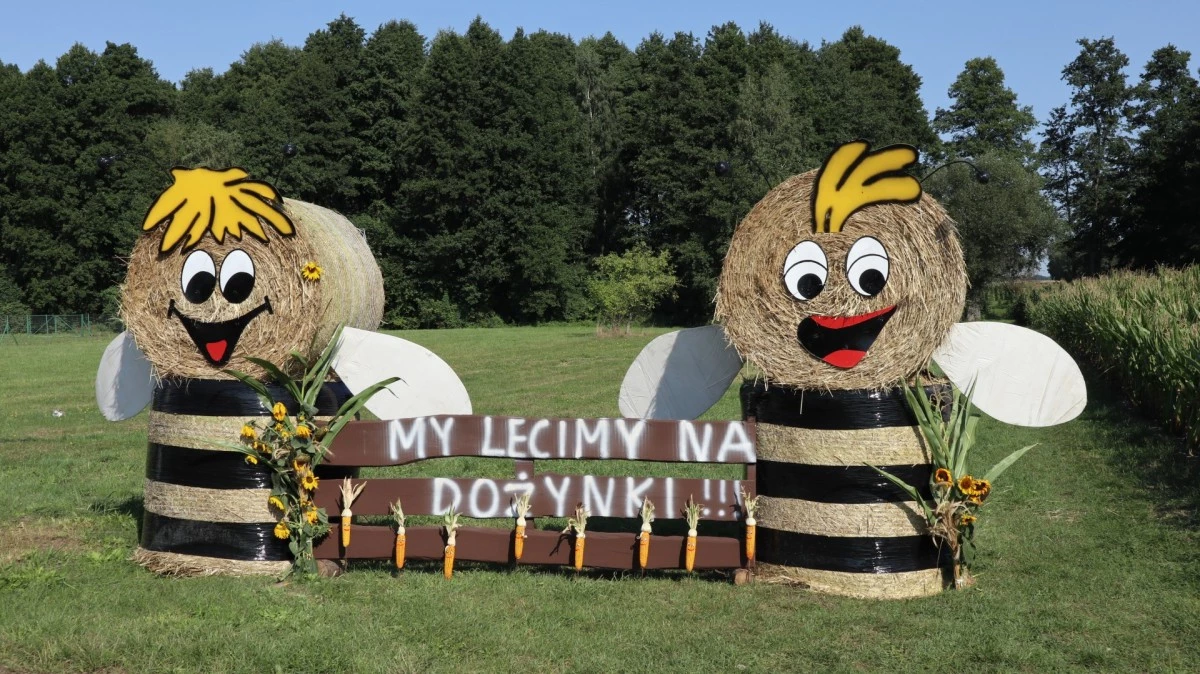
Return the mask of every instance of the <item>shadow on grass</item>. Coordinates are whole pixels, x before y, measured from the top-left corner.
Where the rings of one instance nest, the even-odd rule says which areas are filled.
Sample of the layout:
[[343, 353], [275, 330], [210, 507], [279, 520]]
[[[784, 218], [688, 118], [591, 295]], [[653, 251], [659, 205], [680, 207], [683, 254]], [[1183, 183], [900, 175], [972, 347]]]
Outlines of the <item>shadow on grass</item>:
[[99, 514], [112, 514], [130, 517], [135, 521], [139, 540], [141, 536], [144, 510], [144, 498], [139, 495], [119, 500], [111, 499], [96, 501], [89, 506], [89, 511]]
[[1118, 450], [1109, 452], [1109, 462], [1120, 474], [1130, 476], [1143, 488], [1165, 522], [1193, 530], [1200, 529], [1200, 456], [1189, 456], [1185, 441], [1182, 437], [1172, 435], [1144, 417], [1115, 385], [1111, 384], [1103, 374], [1095, 370], [1082, 368], [1088, 383], [1089, 401], [1083, 418], [1104, 425], [1111, 445]]

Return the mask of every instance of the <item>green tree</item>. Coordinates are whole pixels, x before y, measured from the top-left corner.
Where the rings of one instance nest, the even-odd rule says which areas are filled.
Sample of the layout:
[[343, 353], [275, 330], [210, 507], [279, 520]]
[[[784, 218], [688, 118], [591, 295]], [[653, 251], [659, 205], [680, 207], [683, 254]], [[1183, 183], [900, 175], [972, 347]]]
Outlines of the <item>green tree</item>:
[[970, 59], [947, 92], [952, 104], [949, 108], [936, 110], [933, 125], [934, 131], [950, 135], [949, 149], [952, 157], [977, 158], [990, 153], [1010, 154], [1028, 162], [1034, 154], [1034, 147], [1027, 137], [1037, 123], [1030, 107], [1018, 105], [1015, 93], [1005, 85], [1004, 74], [993, 57]]
[[962, 165], [951, 165], [928, 178], [922, 186], [943, 205], [958, 224], [970, 285], [970, 302], [977, 302], [990, 283], [998, 280], [1015, 277], [1035, 271], [1062, 227], [1053, 207], [1042, 193], [1043, 179], [1013, 153], [997, 152], [976, 157], [975, 163], [991, 177], [986, 184], [977, 181], [973, 171]]
[[611, 253], [596, 258], [594, 264], [595, 270], [588, 282], [588, 291], [598, 314], [598, 320], [615, 330], [617, 325], [624, 323], [628, 334], [630, 324], [648, 319], [656, 306], [664, 299], [671, 296], [677, 282], [666, 251], [655, 254], [643, 243], [639, 242], [622, 254]]
[[1169, 45], [1154, 52], [1133, 92], [1132, 126], [1141, 130], [1131, 164], [1132, 195], [1124, 212], [1117, 253], [1121, 264], [1144, 268], [1165, 264], [1181, 266], [1200, 262], [1200, 148], [1200, 89], [1189, 71], [1190, 54]]
[[[1116, 263], [1116, 250], [1120, 235], [1121, 214], [1129, 197], [1128, 169], [1130, 164], [1131, 146], [1128, 134], [1128, 116], [1131, 94], [1123, 70], [1128, 64], [1128, 58], [1117, 49], [1112, 37], [1096, 40], [1080, 39], [1080, 54], [1062, 70], [1063, 78], [1072, 88], [1071, 105], [1060, 125], [1052, 128], [1054, 137], [1069, 129], [1070, 143], [1059, 142], [1042, 146], [1051, 161], [1069, 163], [1072, 191], [1069, 204], [1071, 233], [1056, 249], [1051, 261], [1052, 274], [1066, 278], [1099, 273], [1109, 269]], [[1058, 154], [1058, 147], [1070, 150], [1069, 157]]]

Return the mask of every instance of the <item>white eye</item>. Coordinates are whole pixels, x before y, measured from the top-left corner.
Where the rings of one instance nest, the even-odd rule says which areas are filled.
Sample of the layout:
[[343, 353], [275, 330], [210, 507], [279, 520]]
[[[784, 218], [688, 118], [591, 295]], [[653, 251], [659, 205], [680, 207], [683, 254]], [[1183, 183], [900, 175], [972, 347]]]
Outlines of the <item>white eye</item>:
[[848, 280], [856, 292], [867, 297], [873, 297], [883, 290], [889, 276], [889, 260], [887, 252], [881, 242], [870, 236], [858, 239], [853, 245], [847, 255], [846, 266]]
[[811, 300], [823, 290], [827, 277], [827, 258], [819, 245], [812, 241], [805, 241], [798, 244], [788, 253], [783, 266], [783, 280], [786, 288], [791, 295], [803, 301]]
[[221, 291], [227, 301], [236, 304], [245, 300], [252, 292], [255, 281], [255, 273], [253, 261], [245, 251], [238, 249], [230, 253], [223, 261], [221, 267]]
[[203, 303], [210, 297], [216, 284], [215, 265], [210, 255], [206, 252], [197, 250], [188, 255], [183, 266], [181, 277], [181, 288], [186, 299], [190, 302], [197, 304]]

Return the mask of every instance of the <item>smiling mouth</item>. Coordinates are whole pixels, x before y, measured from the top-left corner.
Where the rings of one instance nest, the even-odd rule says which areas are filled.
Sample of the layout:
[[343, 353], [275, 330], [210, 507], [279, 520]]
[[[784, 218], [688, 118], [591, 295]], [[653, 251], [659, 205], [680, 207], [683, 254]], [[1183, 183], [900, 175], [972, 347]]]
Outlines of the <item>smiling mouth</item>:
[[887, 322], [894, 313], [897, 306], [893, 305], [876, 311], [853, 316], [809, 316], [801, 321], [797, 329], [797, 339], [808, 352], [832, 366], [843, 369], [853, 368], [861, 361]]
[[230, 320], [214, 323], [201, 322], [186, 316], [176, 308], [174, 299], [170, 300], [167, 317], [177, 316], [202, 355], [210, 364], [220, 367], [225, 365], [229, 360], [233, 351], [245, 328], [252, 320], [264, 311], [273, 313], [268, 297], [264, 298], [264, 302], [256, 308], [241, 316]]

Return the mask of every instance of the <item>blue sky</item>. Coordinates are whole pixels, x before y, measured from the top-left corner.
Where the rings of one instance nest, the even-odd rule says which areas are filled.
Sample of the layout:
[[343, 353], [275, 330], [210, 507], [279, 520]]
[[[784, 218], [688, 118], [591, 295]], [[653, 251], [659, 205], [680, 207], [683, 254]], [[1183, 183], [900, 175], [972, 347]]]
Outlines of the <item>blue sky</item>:
[[462, 32], [477, 14], [507, 37], [518, 27], [556, 31], [579, 37], [610, 31], [632, 48], [651, 32], [690, 32], [702, 38], [713, 25], [732, 20], [748, 31], [766, 20], [782, 34], [817, 45], [823, 40], [837, 40], [845, 29], [856, 24], [901, 49], [902, 57], [923, 79], [922, 96], [928, 112], [948, 104], [946, 90], [969, 57], [995, 56], [1022, 104], [1032, 105], [1038, 118], [1044, 119], [1051, 108], [1067, 102], [1068, 90], [1060, 80], [1061, 68], [1078, 54], [1077, 38], [1111, 36], [1130, 59], [1129, 77], [1136, 78], [1153, 50], [1169, 43], [1194, 53], [1200, 52], [1200, 2], [1025, 1], [920, 3], [915, 1], [806, 3], [801, 1], [682, 2], [646, 0], [496, 2], [445, 0], [418, 2], [350, 1], [235, 2], [81, 1], [44, 0], [0, 3], [0, 60], [27, 69], [40, 59], [52, 62], [77, 41], [98, 52], [107, 41], [133, 43], [167, 80], [178, 81], [191, 69], [208, 66], [222, 72], [252, 44], [276, 38], [300, 46], [307, 35], [344, 11], [369, 32], [389, 19], [409, 19], [430, 39], [442, 28]]

